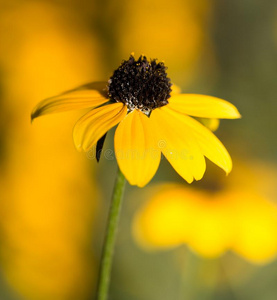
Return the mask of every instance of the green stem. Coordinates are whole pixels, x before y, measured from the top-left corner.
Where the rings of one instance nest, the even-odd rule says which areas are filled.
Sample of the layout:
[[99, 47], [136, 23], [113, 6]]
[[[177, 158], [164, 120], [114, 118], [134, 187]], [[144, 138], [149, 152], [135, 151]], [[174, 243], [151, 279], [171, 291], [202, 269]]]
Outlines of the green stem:
[[100, 266], [100, 272], [98, 284], [97, 295], [97, 300], [107, 300], [110, 280], [111, 272], [112, 261], [114, 250], [116, 235], [122, 202], [125, 185], [126, 181], [124, 176], [118, 168], [118, 171], [114, 187], [111, 205], [108, 218], [105, 238], [102, 252], [102, 256]]

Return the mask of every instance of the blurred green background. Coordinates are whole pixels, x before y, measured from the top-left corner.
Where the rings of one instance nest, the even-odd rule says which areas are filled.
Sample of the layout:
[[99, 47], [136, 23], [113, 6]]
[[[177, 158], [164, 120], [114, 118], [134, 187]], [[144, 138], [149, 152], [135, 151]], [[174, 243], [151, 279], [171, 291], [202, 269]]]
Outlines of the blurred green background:
[[[82, 112], [51, 115], [30, 124], [30, 111], [40, 100], [91, 81], [107, 80], [123, 59], [127, 59], [132, 52], [165, 61], [170, 79], [185, 92], [212, 95], [228, 100], [237, 106], [243, 118], [235, 121], [222, 120], [216, 134], [228, 149], [234, 161], [234, 174], [227, 177], [210, 163], [203, 181], [187, 185], [164, 159], [154, 179], [145, 189], [127, 186], [114, 260], [110, 298], [116, 300], [162, 300], [175, 299], [272, 300], [277, 298], [277, 264], [274, 259], [277, 252], [277, 245], [273, 246], [269, 261], [256, 263], [229, 251], [219, 256], [208, 258], [190, 251], [185, 244], [163, 251], [146, 251], [135, 242], [132, 233], [133, 219], [140, 207], [147, 202], [153, 186], [167, 182], [177, 182], [190, 189], [209, 191], [218, 186], [224, 190], [228, 181], [235, 182], [240, 181], [239, 189], [245, 193], [248, 200], [254, 195], [260, 194], [275, 205], [277, 192], [276, 185], [277, 71], [277, 2], [273, 0], [262, 1], [194, 0], [133, 0], [31, 1], [1, 0], [0, 5], [0, 189], [0, 300], [81, 300], [94, 299], [100, 253], [116, 167], [114, 156], [103, 157], [98, 165], [88, 154], [76, 152], [72, 140], [72, 127]], [[113, 134], [109, 133], [105, 148], [112, 149]], [[255, 218], [247, 225], [255, 224]], [[272, 212], [277, 221], [277, 213]]]

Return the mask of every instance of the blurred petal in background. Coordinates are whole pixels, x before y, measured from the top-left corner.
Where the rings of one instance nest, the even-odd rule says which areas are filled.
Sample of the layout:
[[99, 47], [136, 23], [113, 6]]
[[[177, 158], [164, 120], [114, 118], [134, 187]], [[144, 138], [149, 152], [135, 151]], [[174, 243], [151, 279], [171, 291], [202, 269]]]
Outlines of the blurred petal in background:
[[[152, 195], [141, 210], [136, 213], [133, 228], [134, 236], [138, 243], [146, 248], [159, 249], [175, 247], [185, 243], [198, 255], [208, 258], [219, 257], [230, 249], [253, 263], [266, 263], [274, 259], [277, 253], [277, 207], [275, 203], [262, 194], [257, 185], [253, 186], [254, 178], [260, 177], [259, 169], [253, 174], [249, 168], [244, 174], [242, 168], [237, 167], [229, 177], [226, 186], [220, 186], [220, 190], [198, 190], [179, 184], [162, 184], [152, 188], [156, 191], [148, 191]], [[239, 183], [238, 178], [244, 178], [243, 186]], [[255, 161], [250, 164], [255, 166]]]

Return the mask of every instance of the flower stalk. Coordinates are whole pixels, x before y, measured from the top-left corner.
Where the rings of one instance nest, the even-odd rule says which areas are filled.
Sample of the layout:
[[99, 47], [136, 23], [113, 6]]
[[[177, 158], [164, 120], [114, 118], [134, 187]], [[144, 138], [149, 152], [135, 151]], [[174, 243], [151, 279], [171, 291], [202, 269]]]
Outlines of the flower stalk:
[[118, 171], [114, 187], [110, 209], [108, 218], [106, 231], [101, 260], [100, 265], [100, 269], [98, 282], [97, 295], [97, 300], [107, 300], [108, 298], [109, 285], [110, 281], [111, 273], [112, 262], [116, 237], [123, 197], [125, 187], [126, 179], [118, 167]]

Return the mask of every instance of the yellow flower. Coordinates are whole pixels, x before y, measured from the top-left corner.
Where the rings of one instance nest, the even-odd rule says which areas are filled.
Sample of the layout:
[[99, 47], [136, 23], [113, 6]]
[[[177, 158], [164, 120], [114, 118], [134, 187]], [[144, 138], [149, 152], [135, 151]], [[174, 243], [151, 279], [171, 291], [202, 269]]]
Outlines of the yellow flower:
[[119, 123], [115, 133], [114, 144], [116, 157], [120, 168], [130, 184], [142, 187], [150, 181], [158, 169], [162, 152], [173, 167], [187, 182], [191, 183], [194, 179], [199, 180], [203, 177], [206, 167], [204, 155], [228, 173], [232, 170], [232, 161], [226, 149], [210, 130], [188, 115], [201, 118], [227, 118], [232, 119], [239, 118], [240, 114], [234, 106], [228, 102], [214, 97], [194, 94], [178, 94], [178, 89], [172, 85], [167, 75], [164, 64], [155, 60], [148, 61], [145, 56], [140, 56], [137, 61], [132, 54], [128, 60], [123, 61], [108, 82], [98, 82], [70, 91], [58, 96], [44, 100], [35, 107], [32, 113], [32, 119], [45, 114], [85, 108], [91, 108], [91, 110], [77, 121], [73, 133], [74, 142], [77, 149], [87, 151], [98, 144], [102, 144], [106, 133], [113, 127]]
[[252, 263], [265, 263], [276, 257], [277, 251], [277, 206], [254, 188], [240, 189], [232, 187], [215, 192], [202, 191], [191, 189], [179, 184], [165, 184], [156, 186], [145, 205], [136, 213], [133, 224], [133, 234], [138, 244], [147, 250], [170, 249], [186, 243], [190, 249], [199, 255], [208, 258], [214, 258], [220, 256], [230, 249]]

